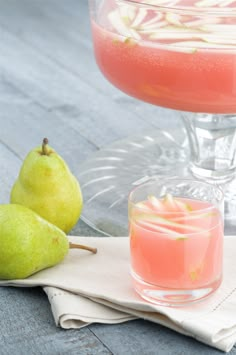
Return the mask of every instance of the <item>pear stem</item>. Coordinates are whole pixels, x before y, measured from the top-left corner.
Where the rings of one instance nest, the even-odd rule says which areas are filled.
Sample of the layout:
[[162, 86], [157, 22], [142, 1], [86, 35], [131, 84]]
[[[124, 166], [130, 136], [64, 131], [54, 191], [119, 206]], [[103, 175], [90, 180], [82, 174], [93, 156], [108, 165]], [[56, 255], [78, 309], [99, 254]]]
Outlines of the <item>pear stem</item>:
[[47, 144], [48, 146], [49, 140], [46, 138], [43, 139], [42, 148], [42, 155], [49, 155], [48, 149]]
[[97, 253], [97, 248], [94, 248], [87, 246], [79, 244], [75, 244], [70, 242], [69, 245], [70, 249], [83, 249], [91, 252], [95, 254]]

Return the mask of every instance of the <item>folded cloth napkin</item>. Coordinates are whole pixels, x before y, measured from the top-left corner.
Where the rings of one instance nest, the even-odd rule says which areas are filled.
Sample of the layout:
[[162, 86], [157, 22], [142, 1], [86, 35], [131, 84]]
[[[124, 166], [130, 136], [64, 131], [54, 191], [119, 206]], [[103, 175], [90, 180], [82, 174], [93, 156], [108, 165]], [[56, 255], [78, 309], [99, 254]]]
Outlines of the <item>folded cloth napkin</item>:
[[62, 263], [54, 267], [42, 271], [24, 280], [0, 281], [1, 286], [43, 286], [50, 300], [54, 317], [57, 324], [65, 328], [78, 328], [93, 322], [110, 323], [119, 323], [138, 317], [161, 324], [186, 335], [191, 336], [202, 342], [226, 352], [230, 351], [236, 341], [236, 265], [235, 261], [236, 253], [236, 237], [225, 237], [224, 278], [221, 287], [210, 297], [200, 302], [187, 306], [177, 308], [154, 305], [140, 298], [138, 294], [133, 290], [129, 270], [129, 238], [87, 238], [70, 237], [70, 241], [83, 243], [98, 248], [98, 253], [94, 255], [82, 250], [71, 250]]
[[48, 297], [51, 304], [52, 311], [56, 324], [64, 329], [81, 328], [88, 325], [92, 323], [98, 323], [113, 324], [125, 322], [129, 320], [136, 319], [137, 317], [131, 315], [96, 302], [90, 299], [77, 294], [53, 287], [44, 287], [44, 291], [45, 291]]

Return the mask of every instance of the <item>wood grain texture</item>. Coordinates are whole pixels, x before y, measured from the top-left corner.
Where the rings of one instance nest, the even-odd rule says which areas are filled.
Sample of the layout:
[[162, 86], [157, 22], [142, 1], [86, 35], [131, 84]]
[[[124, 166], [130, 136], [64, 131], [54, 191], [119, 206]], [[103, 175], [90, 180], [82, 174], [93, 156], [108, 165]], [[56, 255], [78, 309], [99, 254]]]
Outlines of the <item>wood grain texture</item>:
[[107, 355], [111, 353], [93, 334], [88, 328], [84, 328], [79, 331], [75, 330], [65, 331], [56, 327], [52, 316], [48, 300], [41, 288], [23, 289], [25, 288], [0, 288], [0, 326], [1, 330], [0, 335], [0, 354], [3, 355], [37, 355], [70, 354], [75, 355], [102, 354]]
[[0, 182], [0, 203], [7, 203], [9, 202], [9, 198], [10, 192], [12, 185], [17, 177], [21, 164], [21, 160], [6, 146], [1, 142], [0, 143], [0, 165], [1, 169]]
[[[22, 160], [30, 149], [40, 144], [43, 137], [47, 136], [55, 149], [63, 156], [74, 173], [79, 171], [80, 163], [99, 148], [117, 139], [151, 130], [155, 128], [173, 129], [182, 125], [178, 114], [174, 111], [161, 109], [141, 102], [127, 96], [115, 88], [105, 80], [96, 65], [93, 54], [89, 20], [87, 0], [0, 0], [0, 46], [1, 50], [0, 61], [0, 160], [1, 166], [0, 189], [0, 202], [8, 203], [10, 190], [18, 174]], [[141, 320], [113, 326], [94, 325], [78, 330], [63, 330], [55, 327], [47, 297], [40, 288], [30, 289], [0, 288], [0, 355], [76, 354], [80, 355], [107, 354], [124, 355], [135, 354], [139, 355], [160, 354], [215, 354], [219, 352], [195, 341], [157, 325]], [[80, 221], [70, 234], [83, 235], [99, 235]], [[236, 354], [235, 347], [229, 354]]]
[[[161, 109], [130, 98], [115, 88], [104, 79], [102, 75], [97, 69], [92, 51], [87, 2], [70, 0], [65, 5], [64, 1], [60, 0], [55, 4], [44, 0], [29, 3], [29, 0], [24, 0], [20, 3], [16, 0], [10, 0], [5, 7], [8, 15], [0, 14], [1, 25], [14, 36], [18, 36], [22, 43], [21, 49], [15, 48], [18, 52], [18, 63], [23, 62], [29, 68], [33, 66], [36, 70], [28, 69], [32, 72], [38, 72], [37, 66], [42, 66], [34, 59], [33, 48], [42, 55], [50, 68], [54, 63], [54, 75], [53, 79], [55, 82], [55, 73], [59, 71], [59, 78], [61, 77], [64, 90], [57, 82], [57, 90], [71, 92], [69, 76], [65, 82], [63, 78], [62, 69], [73, 74], [73, 79], [71, 85], [75, 87], [70, 98], [71, 104], [83, 110], [84, 98], [91, 109], [91, 117], [87, 117], [88, 121], [103, 119], [107, 120], [106, 126], [114, 128], [105, 135], [115, 138], [114, 134], [120, 131], [118, 138], [128, 133], [139, 133], [148, 128], [152, 129], [153, 125], [165, 127], [182, 125], [175, 111]], [[72, 123], [80, 126], [80, 122], [72, 118]], [[31, 52], [27, 55], [26, 45], [31, 48]], [[116, 121], [119, 121], [121, 130], [117, 128]], [[54, 98], [50, 89], [52, 97], [52, 105], [55, 105]], [[63, 108], [63, 103], [55, 108], [60, 111], [61, 105]], [[24, 61], [26, 54], [30, 63]], [[81, 90], [77, 95], [78, 86]], [[39, 86], [41, 81], [37, 76]], [[82, 82], [89, 84], [82, 86]], [[134, 125], [134, 120], [139, 123]], [[44, 104], [50, 104], [47, 100]], [[124, 124], [126, 130], [122, 130]], [[65, 10], [68, 16], [64, 15]], [[22, 57], [22, 50], [25, 57]], [[47, 36], [47, 42], [44, 41]]]
[[[89, 327], [95, 335], [105, 343], [114, 354], [119, 355], [127, 354], [132, 355], [140, 354], [155, 355], [163, 354], [167, 355], [198, 355], [202, 354], [207, 355], [219, 355], [221, 352], [205, 345], [191, 338], [182, 336], [171, 330], [150, 322], [138, 320], [137, 320], [119, 325], [114, 325], [110, 326], [106, 325], [93, 325]], [[231, 355], [236, 354], [236, 348], [229, 353]]]
[[[121, 105], [114, 102], [112, 105], [108, 105], [108, 98], [97, 90], [57, 65], [52, 61], [44, 56], [38, 51], [19, 41], [12, 35], [2, 30], [3, 35], [1, 47], [6, 56], [0, 57], [0, 66], [2, 75], [7, 82], [14, 83], [15, 87], [25, 95], [27, 95], [33, 102], [54, 113], [67, 125], [78, 131], [82, 135], [95, 144], [100, 146], [126, 135], [127, 131], [136, 134], [152, 128], [146, 121], [137, 118], [132, 112], [121, 107]], [[94, 126], [100, 122], [103, 126], [102, 136], [99, 129], [95, 131]], [[15, 66], [17, 62], [19, 66]]]

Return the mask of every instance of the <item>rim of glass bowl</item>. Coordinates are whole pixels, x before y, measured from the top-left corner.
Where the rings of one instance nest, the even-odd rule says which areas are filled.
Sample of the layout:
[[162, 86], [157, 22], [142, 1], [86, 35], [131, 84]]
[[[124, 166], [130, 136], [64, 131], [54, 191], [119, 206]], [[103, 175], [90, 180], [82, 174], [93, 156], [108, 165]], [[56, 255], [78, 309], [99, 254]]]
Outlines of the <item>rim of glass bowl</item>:
[[[180, 6], [172, 5], [174, 6], [169, 6], [154, 4], [149, 3], [148, 0], [140, 1], [141, 2], [134, 0], [121, 0], [120, 2], [138, 5], [139, 6], [145, 6], [156, 9], [173, 11], [177, 13], [183, 13], [187, 15], [202, 16], [209, 16], [232, 17], [236, 17], [236, 7], [232, 8], [229, 7], [227, 10], [218, 8], [199, 8], [191, 6]], [[231, 10], [234, 9], [233, 11]]]
[[[219, 191], [220, 195], [221, 195], [219, 199], [215, 198], [217, 205], [212, 204], [211, 206], [204, 208], [192, 211], [188, 211], [188, 214], [193, 215], [206, 213], [216, 208], [220, 211], [219, 205], [223, 202], [224, 196], [223, 190], [218, 186], [202, 181], [201, 181], [186, 179], [168, 178], [170, 179], [164, 179], [164, 181], [169, 182], [184, 183], [188, 184], [186, 183], [193, 184], [191, 183], [205, 185], [205, 187], [211, 187]], [[130, 192], [128, 196], [128, 202], [132, 207], [141, 211], [145, 211], [148, 215], [147, 209], [137, 206], [137, 201], [136, 203], [132, 201], [132, 195], [141, 188], [155, 184], [158, 180], [157, 181], [153, 180], [151, 180], [137, 186], [132, 190]], [[170, 213], [170, 211], [160, 211], [159, 214], [164, 215]], [[176, 214], [180, 214], [180, 210], [175, 212], [171, 211], [171, 213]], [[203, 201], [199, 199], [198, 199], [194, 199], [196, 200]], [[210, 203], [212, 203], [208, 201], [204, 201]], [[160, 199], [161, 197], [157, 198]], [[181, 196], [178, 197], [181, 198]], [[160, 184], [161, 186], [161, 181]], [[138, 201], [141, 202], [143, 201]]]

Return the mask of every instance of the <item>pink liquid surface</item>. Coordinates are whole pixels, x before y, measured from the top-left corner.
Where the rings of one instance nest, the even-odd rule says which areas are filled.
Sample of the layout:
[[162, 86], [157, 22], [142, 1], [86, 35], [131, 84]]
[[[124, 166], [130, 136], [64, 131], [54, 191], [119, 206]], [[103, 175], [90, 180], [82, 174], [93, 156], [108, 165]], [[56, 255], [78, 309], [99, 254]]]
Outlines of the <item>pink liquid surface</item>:
[[193, 53], [185, 53], [175, 50], [166, 50], [163, 41], [149, 40], [145, 37], [135, 41], [126, 40], [107, 24], [106, 16], [115, 1], [107, 1], [101, 11], [101, 18], [91, 22], [96, 60], [101, 70], [110, 82], [129, 95], [153, 104], [174, 109], [196, 112], [223, 113], [236, 113], [236, 44], [233, 50], [225, 49], [199, 48]]
[[[167, 233], [158, 232], [154, 228], [142, 226], [142, 222], [146, 219], [143, 217], [141, 221], [130, 218], [130, 246], [132, 271], [136, 274], [137, 277], [149, 284], [156, 285], [163, 288], [182, 289], [197, 289], [207, 287], [221, 279], [223, 243], [223, 230], [222, 223], [219, 211], [213, 207], [208, 217], [190, 220], [187, 216], [181, 223], [183, 228], [170, 227], [171, 230], [182, 234], [183, 238], [173, 238]], [[189, 203], [193, 211], [208, 207], [212, 206], [204, 202], [189, 200], [181, 200]], [[185, 225], [200, 228], [202, 232], [189, 233], [185, 228]], [[171, 212], [164, 217], [174, 221], [178, 214]], [[183, 214], [178, 215], [183, 217]]]

